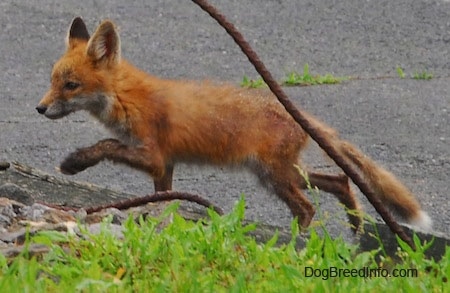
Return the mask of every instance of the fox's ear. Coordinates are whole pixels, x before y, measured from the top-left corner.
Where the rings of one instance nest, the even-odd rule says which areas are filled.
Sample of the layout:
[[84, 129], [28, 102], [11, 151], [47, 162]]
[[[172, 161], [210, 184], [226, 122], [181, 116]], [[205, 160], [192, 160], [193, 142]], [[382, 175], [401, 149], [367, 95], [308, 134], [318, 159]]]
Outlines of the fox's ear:
[[111, 21], [105, 19], [99, 26], [92, 37], [89, 41], [87, 47], [87, 54], [94, 62], [99, 63], [103, 63], [107, 65], [114, 65], [119, 63], [121, 56], [120, 39], [115, 26]]
[[77, 17], [73, 19], [67, 35], [66, 42], [68, 46], [69, 47], [73, 47], [76, 41], [88, 41], [90, 37], [88, 31], [84, 22], [80, 17]]

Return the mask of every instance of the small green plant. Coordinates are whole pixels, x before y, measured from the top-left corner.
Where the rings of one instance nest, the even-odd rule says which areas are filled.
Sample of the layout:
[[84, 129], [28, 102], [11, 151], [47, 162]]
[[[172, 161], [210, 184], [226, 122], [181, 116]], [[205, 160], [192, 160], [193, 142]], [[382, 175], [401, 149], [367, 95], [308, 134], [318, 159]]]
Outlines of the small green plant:
[[323, 76], [321, 75], [311, 75], [309, 71], [309, 65], [305, 63], [302, 75], [294, 71], [287, 74], [286, 78], [282, 82], [283, 85], [290, 86], [307, 86], [311, 85], [332, 84], [336, 84], [341, 82], [347, 78], [341, 78], [335, 77], [331, 74], [327, 74]]
[[398, 76], [402, 79], [406, 78], [405, 77], [405, 74], [403, 70], [399, 65], [396, 69], [397, 71]]
[[[433, 78], [433, 74], [430, 73], [424, 70], [424, 71], [421, 72], [417, 71], [413, 74], [410, 75], [411, 78], [417, 80], [429, 80]], [[399, 66], [396, 69], [398, 76], [402, 79], [404, 79], [406, 76], [403, 69]]]
[[255, 88], [259, 88], [267, 86], [266, 85], [263, 79], [260, 77], [254, 80], [255, 79], [251, 79], [247, 76], [245, 74], [240, 84], [241, 87]]
[[413, 75], [412, 78], [418, 80], [429, 80], [433, 78], [433, 74], [430, 73], [425, 71], [420, 72], [416, 71]]

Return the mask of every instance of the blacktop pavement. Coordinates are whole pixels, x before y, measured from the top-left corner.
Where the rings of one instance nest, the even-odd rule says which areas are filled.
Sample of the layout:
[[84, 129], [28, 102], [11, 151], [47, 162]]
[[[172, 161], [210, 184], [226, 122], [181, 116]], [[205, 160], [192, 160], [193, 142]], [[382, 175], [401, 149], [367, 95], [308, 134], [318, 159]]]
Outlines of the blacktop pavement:
[[[352, 77], [341, 84], [284, 88], [296, 105], [314, 114], [338, 130], [342, 136], [357, 145], [373, 158], [399, 177], [417, 196], [434, 221], [434, 229], [448, 235], [450, 231], [450, 9], [450, 1], [406, 0], [390, 1], [262, 0], [218, 0], [212, 1], [241, 31], [275, 77], [281, 81], [290, 71], [302, 72], [305, 64], [309, 65], [311, 74], [331, 74], [337, 77]], [[104, 17], [114, 20], [120, 28], [123, 56], [149, 73], [163, 77], [181, 79], [206, 79], [239, 83], [245, 75], [256, 79], [257, 73], [226, 32], [191, 1], [171, 0], [143, 1], [97, 1], [20, 0], [0, 2], [0, 98], [0, 160], [18, 161], [62, 177], [55, 168], [68, 153], [78, 147], [89, 145], [110, 135], [101, 125], [85, 113], [77, 113], [53, 122], [38, 114], [34, 109], [48, 87], [51, 66], [63, 52], [66, 33], [72, 17], [83, 16], [91, 32]], [[175, 169], [174, 189], [202, 194], [226, 210], [230, 210], [241, 194], [246, 194], [248, 219], [288, 228], [292, 218], [286, 206], [274, 196], [259, 186], [254, 176], [243, 171], [213, 167], [182, 165]], [[129, 168], [102, 163], [69, 179], [93, 183], [112, 189], [142, 195], [154, 192], [152, 183], [147, 176]], [[331, 195], [323, 194], [317, 199], [322, 216], [331, 227], [340, 231], [346, 216]], [[336, 170], [330, 160], [324, 159], [313, 143], [303, 160], [311, 167], [324, 171]], [[414, 74], [432, 74], [431, 80], [413, 79]], [[365, 209], [378, 218], [360, 193]], [[405, 78], [400, 78], [397, 68], [404, 70]]]

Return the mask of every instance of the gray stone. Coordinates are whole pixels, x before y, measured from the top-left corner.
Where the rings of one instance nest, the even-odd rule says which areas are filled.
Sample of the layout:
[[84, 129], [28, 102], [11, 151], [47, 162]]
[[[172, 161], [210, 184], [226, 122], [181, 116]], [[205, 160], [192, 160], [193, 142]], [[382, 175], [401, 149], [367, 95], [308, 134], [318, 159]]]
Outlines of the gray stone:
[[5, 161], [1, 161], [0, 164], [0, 171], [6, 170], [10, 167], [10, 163]]
[[30, 206], [27, 206], [22, 209], [22, 214], [25, 219], [32, 221], [38, 221], [42, 220], [45, 212], [51, 208], [44, 205], [35, 203]]
[[[365, 233], [360, 237], [360, 246], [361, 250], [365, 251], [377, 249], [380, 247], [380, 242], [371, 235], [378, 235], [384, 247], [384, 251], [390, 256], [395, 258], [399, 246], [395, 234], [393, 234], [388, 226], [383, 223], [378, 223], [372, 224], [366, 223], [364, 226]], [[446, 247], [450, 245], [450, 239], [442, 233], [435, 232], [431, 233], [428, 233], [420, 231], [415, 231], [406, 226], [402, 226], [406, 234], [413, 238], [414, 233], [418, 236], [422, 243], [425, 241], [429, 243], [433, 240], [433, 244], [425, 253], [426, 257], [432, 258], [436, 261], [439, 261], [445, 254]]]
[[[112, 224], [107, 225], [108, 229], [111, 233], [112, 234], [118, 238], [122, 238], [124, 237], [123, 232], [123, 227], [120, 225]], [[96, 224], [89, 225], [87, 228], [90, 234], [99, 234], [101, 233], [103, 224], [101, 223], [94, 223]]]
[[30, 191], [15, 184], [11, 183], [6, 183], [0, 186], [0, 196], [15, 200], [26, 205], [30, 205], [34, 203], [35, 201], [31, 192]]

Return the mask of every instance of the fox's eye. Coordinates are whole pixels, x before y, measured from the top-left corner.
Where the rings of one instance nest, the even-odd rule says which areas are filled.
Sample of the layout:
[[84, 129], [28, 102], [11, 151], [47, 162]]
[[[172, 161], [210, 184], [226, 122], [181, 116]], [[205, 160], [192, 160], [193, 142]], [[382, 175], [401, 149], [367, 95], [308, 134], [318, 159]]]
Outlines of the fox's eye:
[[75, 82], [67, 82], [66, 84], [65, 82], [64, 89], [69, 90], [74, 90], [79, 87], [80, 84]]

